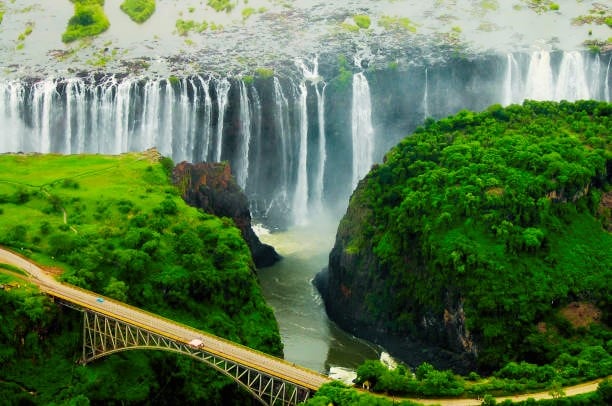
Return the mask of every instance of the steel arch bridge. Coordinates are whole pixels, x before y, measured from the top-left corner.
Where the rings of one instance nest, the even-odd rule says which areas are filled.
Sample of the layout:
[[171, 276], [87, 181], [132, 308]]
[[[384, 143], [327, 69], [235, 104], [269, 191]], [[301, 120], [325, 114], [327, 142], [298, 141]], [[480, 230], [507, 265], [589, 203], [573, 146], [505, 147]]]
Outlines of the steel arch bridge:
[[83, 316], [83, 352], [81, 363], [86, 364], [97, 359], [119, 352], [134, 349], [150, 349], [163, 350], [183, 354], [189, 356], [205, 363], [234, 380], [248, 391], [264, 405], [295, 405], [305, 401], [310, 397], [314, 390], [274, 376], [237, 362], [202, 348], [198, 348], [113, 318], [88, 309], [81, 309]]
[[96, 293], [59, 282], [44, 272], [39, 266], [27, 259], [0, 247], [0, 261], [21, 268], [29, 274], [28, 281], [37, 285], [42, 292], [50, 296], [57, 303], [80, 311], [83, 315], [83, 354], [80, 362], [84, 364], [114, 353], [134, 349], [152, 349], [168, 351], [186, 355], [203, 362], [231, 378], [247, 390], [264, 405], [284, 405], [291, 406], [305, 401], [324, 384], [333, 381], [329, 377], [278, 358], [165, 318], [160, 316], [112, 299], [102, 297]]

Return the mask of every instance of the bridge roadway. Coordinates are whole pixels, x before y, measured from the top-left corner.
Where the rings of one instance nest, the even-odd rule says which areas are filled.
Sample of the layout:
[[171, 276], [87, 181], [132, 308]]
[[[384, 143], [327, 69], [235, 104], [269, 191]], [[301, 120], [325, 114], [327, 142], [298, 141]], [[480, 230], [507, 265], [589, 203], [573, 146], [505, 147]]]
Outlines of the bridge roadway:
[[31, 282], [39, 286], [40, 290], [52, 296], [75, 305], [81, 308], [90, 309], [94, 311], [156, 333], [173, 340], [187, 344], [195, 338], [202, 340], [204, 348], [210, 352], [238, 363], [315, 391], [322, 385], [332, 381], [329, 377], [266, 354], [198, 330], [177, 323], [118, 301], [107, 299], [100, 303], [96, 300], [101, 296], [92, 292], [61, 283], [45, 273], [44, 270], [29, 260], [4, 249], [0, 248], [0, 263], [6, 263], [22, 269], [30, 275]]

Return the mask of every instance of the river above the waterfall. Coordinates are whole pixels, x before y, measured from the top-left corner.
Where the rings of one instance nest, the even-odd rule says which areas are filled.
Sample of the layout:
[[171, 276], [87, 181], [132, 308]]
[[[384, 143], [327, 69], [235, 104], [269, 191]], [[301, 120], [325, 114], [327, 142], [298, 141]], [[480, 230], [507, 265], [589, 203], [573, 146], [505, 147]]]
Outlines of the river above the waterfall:
[[[216, 11], [200, 0], [157, 0], [155, 13], [144, 23], [136, 24], [119, 8], [123, 0], [106, 0], [103, 8], [111, 26], [98, 36], [64, 44], [61, 39], [75, 6], [69, 1], [40, 2], [35, 0], [0, 1], [0, 67], [5, 75], [39, 77], [64, 77], [93, 72], [162, 76], [212, 72], [237, 75], [250, 74], [263, 68], [281, 72], [296, 59], [311, 57], [316, 54], [345, 54], [368, 60], [370, 66], [383, 67], [390, 63], [402, 65], [442, 59], [448, 54], [468, 56], [485, 52], [531, 51], [534, 47], [561, 50], [584, 50], [584, 40], [608, 41], [610, 29], [603, 21], [612, 14], [610, 6], [601, 1], [591, 0], [562, 2], [560, 6], [549, 1], [441, 0], [426, 2], [415, 0], [350, 0], [339, 2], [316, 0], [263, 0], [235, 1], [230, 12]], [[354, 16], [366, 16], [367, 20], [357, 20]]]
[[284, 355], [286, 360], [326, 374], [347, 369], [354, 369], [367, 359], [378, 359], [383, 349], [365, 340], [359, 339], [343, 331], [327, 318], [322, 300], [312, 282], [314, 275], [327, 265], [329, 253], [333, 245], [337, 221], [329, 220], [322, 224], [294, 227], [286, 231], [270, 233], [261, 229], [257, 231], [262, 242], [273, 245], [283, 258], [272, 267], [258, 269], [258, 275], [265, 299], [274, 310], [284, 347]]

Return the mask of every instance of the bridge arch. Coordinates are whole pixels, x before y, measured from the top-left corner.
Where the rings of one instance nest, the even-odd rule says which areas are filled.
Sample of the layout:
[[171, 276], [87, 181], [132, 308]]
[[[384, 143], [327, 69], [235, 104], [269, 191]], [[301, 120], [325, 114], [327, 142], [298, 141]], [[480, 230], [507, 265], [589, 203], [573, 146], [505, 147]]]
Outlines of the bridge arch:
[[299, 385], [288, 380], [235, 361], [201, 347], [194, 347], [180, 340], [170, 338], [97, 312], [87, 309], [81, 309], [83, 314], [83, 355], [80, 362], [85, 364], [118, 352], [141, 349], [160, 350], [186, 355], [207, 364], [232, 379], [249, 392], [260, 402], [264, 405], [294, 405], [306, 401], [315, 390]]

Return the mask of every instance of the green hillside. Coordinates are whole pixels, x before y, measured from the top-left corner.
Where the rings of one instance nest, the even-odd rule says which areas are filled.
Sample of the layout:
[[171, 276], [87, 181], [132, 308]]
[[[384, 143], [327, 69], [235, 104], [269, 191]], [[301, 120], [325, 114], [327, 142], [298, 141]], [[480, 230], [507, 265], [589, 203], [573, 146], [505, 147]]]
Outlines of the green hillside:
[[[62, 280], [132, 304], [272, 354], [282, 355], [282, 346], [272, 311], [265, 303], [256, 280], [249, 250], [231, 219], [214, 217], [186, 205], [169, 179], [172, 162], [153, 151], [117, 156], [85, 155], [0, 155], [0, 245], [7, 246], [55, 270]], [[235, 398], [236, 405], [251, 400], [234, 385], [202, 363], [163, 353], [134, 351], [116, 355], [84, 367], [74, 365], [81, 352], [79, 312], [54, 306], [49, 299], [22, 285], [0, 292], [0, 349], [0, 396], [42, 404], [65, 404], [77, 399], [106, 403], [145, 402], [155, 398], [159, 404], [209, 402], [213, 404], [223, 398]]]
[[346, 217], [342, 220], [330, 261], [326, 305], [333, 319], [336, 308], [353, 318], [342, 325], [365, 325], [391, 336], [419, 338], [457, 353], [472, 356], [483, 372], [499, 368], [511, 361], [526, 361], [540, 364], [561, 363], [592, 345], [604, 353], [612, 351], [611, 311], [612, 236], [610, 232], [612, 139], [611, 104], [587, 100], [575, 103], [527, 102], [522, 106], [493, 106], [483, 113], [464, 112], [436, 122], [432, 120], [387, 153], [384, 164], [376, 166], [354, 192]]

